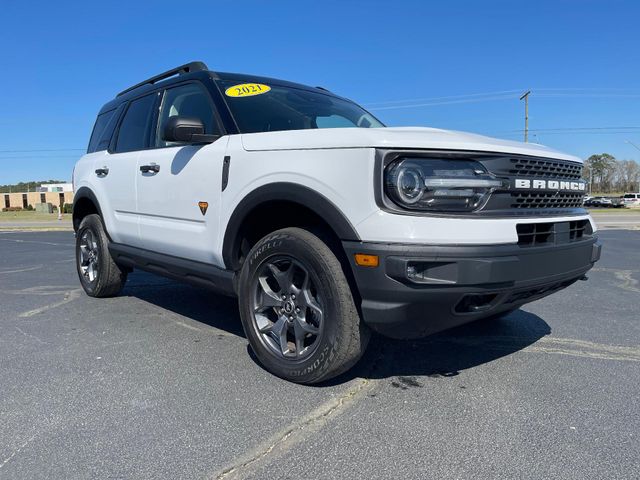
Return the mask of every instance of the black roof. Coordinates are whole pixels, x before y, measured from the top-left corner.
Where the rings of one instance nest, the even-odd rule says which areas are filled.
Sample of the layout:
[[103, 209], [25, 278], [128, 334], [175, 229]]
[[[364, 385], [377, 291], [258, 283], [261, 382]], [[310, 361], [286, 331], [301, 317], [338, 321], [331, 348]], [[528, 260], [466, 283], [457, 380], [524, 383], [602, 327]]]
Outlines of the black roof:
[[177, 81], [192, 79], [202, 79], [210, 78], [214, 80], [231, 81], [236, 81], [244, 83], [263, 83], [307, 90], [326, 94], [337, 97], [342, 98], [323, 88], [319, 87], [313, 87], [293, 82], [267, 77], [238, 73], [218, 72], [210, 71], [204, 62], [196, 61], [175, 68], [168, 71], [152, 77], [122, 91], [112, 100], [106, 103], [99, 112], [102, 113], [116, 108], [122, 103], [132, 98], [161, 87], [169, 86]]

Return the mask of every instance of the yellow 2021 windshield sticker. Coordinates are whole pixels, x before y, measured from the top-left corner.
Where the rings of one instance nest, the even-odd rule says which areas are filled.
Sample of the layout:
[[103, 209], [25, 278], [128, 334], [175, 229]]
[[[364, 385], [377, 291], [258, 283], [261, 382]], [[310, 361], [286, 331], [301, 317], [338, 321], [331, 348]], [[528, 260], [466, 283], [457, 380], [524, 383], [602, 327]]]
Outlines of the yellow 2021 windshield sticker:
[[232, 86], [226, 89], [225, 94], [230, 97], [242, 97], [253, 96], [263, 94], [271, 90], [271, 87], [267, 85], [256, 83], [245, 83]]

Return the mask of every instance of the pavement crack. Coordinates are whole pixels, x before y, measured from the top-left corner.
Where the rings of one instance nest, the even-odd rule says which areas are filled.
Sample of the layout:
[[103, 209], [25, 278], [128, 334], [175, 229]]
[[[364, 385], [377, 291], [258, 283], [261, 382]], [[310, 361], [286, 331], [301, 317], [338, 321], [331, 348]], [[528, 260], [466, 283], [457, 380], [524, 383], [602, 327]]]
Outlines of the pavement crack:
[[35, 434], [34, 434], [16, 449], [11, 453], [12, 454], [0, 463], [0, 469], [2, 468], [10, 461], [24, 448], [36, 437], [37, 433]]
[[524, 352], [548, 353], [573, 356], [578, 357], [607, 360], [640, 362], [640, 347], [634, 346], [626, 346], [603, 344], [582, 340], [565, 338], [543, 337], [536, 343], [524, 348]]
[[305, 439], [305, 433], [310, 433], [322, 427], [330, 417], [339, 413], [361, 396], [372, 387], [373, 383], [367, 379], [360, 379], [357, 384], [338, 397], [328, 401], [297, 422], [288, 427], [258, 447], [250, 453], [240, 462], [225, 468], [213, 477], [217, 480], [237, 478], [244, 478], [250, 468], [277, 450], [282, 451]]
[[31, 271], [39, 269], [43, 267], [43, 265], [35, 265], [37, 266], [28, 267], [12, 270], [8, 270], [0, 271], [0, 275], [18, 273]]
[[444, 337], [440, 339], [428, 340], [427, 342], [451, 343], [468, 347], [479, 347], [490, 350], [513, 352], [515, 347], [519, 351], [527, 353], [536, 353], [566, 355], [570, 356], [606, 360], [640, 362], [640, 347], [634, 346], [611, 345], [592, 342], [584, 340], [546, 336], [538, 339], [534, 338], [514, 336], [470, 336], [468, 337]]
[[615, 272], [615, 277], [623, 282], [617, 286], [625, 290], [637, 293], [640, 293], [640, 288], [638, 288], [638, 280], [632, 278], [633, 271], [629, 270], [623, 270]]
[[42, 313], [51, 309], [56, 308], [72, 301], [79, 297], [82, 289], [73, 289], [75, 290], [70, 290], [64, 293], [63, 299], [48, 305], [24, 312], [18, 316], [22, 318], [27, 318]]
[[638, 270], [623, 269], [603, 268], [599, 267], [591, 270], [601, 272], [613, 273], [617, 280], [618, 280], [622, 283], [617, 284], [617, 286], [622, 289], [636, 293], [640, 293], [640, 289], [638, 286], [640, 282], [633, 277], [634, 273], [638, 272]]
[[15, 239], [0, 238], [1, 241], [5, 241], [17, 243], [35, 244], [44, 245], [57, 246], [70, 247], [74, 245], [72, 244], [63, 244], [51, 242], [33, 241], [29, 240]]
[[19, 327], [18, 326], [14, 326], [15, 329], [19, 332], [26, 337], [31, 338], [37, 341], [38, 343], [43, 344], [47, 344], [49, 343], [42, 340], [38, 337], [34, 335], [28, 333], [24, 331]]

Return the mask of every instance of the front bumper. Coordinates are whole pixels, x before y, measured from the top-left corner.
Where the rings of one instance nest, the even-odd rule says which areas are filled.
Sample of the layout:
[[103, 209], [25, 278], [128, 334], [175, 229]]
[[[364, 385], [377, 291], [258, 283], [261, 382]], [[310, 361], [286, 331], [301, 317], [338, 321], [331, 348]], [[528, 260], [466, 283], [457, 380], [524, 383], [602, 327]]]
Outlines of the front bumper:
[[[514, 244], [483, 246], [435, 246], [356, 242], [342, 242], [349, 259], [361, 299], [361, 311], [364, 321], [376, 331], [393, 338], [416, 338], [510, 310], [560, 290], [581, 279], [600, 257], [601, 246], [596, 237], [559, 245], [524, 247]], [[379, 267], [362, 267], [355, 264], [354, 257], [356, 253], [379, 255]], [[408, 268], [420, 272], [418, 277], [409, 278]]]

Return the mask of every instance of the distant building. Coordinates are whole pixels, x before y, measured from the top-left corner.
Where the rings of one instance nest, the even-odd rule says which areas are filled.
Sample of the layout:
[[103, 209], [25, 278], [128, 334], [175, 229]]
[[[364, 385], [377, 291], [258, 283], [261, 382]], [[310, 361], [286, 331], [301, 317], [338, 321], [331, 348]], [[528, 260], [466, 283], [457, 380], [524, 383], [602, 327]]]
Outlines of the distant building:
[[48, 184], [42, 185], [38, 188], [38, 192], [73, 192], [73, 183], [62, 183], [60, 184]]
[[34, 206], [39, 203], [50, 203], [55, 206], [60, 207], [65, 203], [73, 203], [73, 185], [70, 183], [62, 183], [60, 184], [51, 184], [41, 185], [36, 192], [6, 193], [0, 194], [1, 206], [6, 208], [13, 207], [19, 207], [25, 209], [30, 205]]

